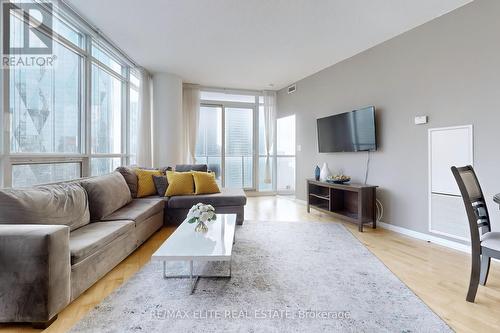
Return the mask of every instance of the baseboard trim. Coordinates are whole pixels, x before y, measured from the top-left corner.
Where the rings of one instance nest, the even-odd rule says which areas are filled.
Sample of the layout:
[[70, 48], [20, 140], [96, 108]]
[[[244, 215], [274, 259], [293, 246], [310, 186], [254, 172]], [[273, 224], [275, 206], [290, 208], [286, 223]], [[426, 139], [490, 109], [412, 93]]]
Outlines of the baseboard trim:
[[415, 231], [405, 228], [397, 226], [382, 222], [377, 222], [377, 226], [387, 230], [393, 231], [413, 238], [422, 240], [457, 250], [466, 253], [470, 253], [470, 246], [453, 241], [434, 236], [427, 234]]
[[[450, 240], [416, 231], [398, 226], [379, 221], [377, 223], [378, 227], [398, 233], [407, 236], [439, 245], [456, 250], [467, 253], [471, 252], [469, 245], [464, 244]], [[308, 203], [306, 201], [301, 199], [296, 198], [293, 200], [300, 204], [306, 205]]]

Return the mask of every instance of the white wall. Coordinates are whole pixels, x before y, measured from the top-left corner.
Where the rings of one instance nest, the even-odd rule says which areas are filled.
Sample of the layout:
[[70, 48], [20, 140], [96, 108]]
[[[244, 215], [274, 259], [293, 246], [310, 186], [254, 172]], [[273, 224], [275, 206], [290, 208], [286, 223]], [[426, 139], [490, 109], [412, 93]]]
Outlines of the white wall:
[[167, 73], [155, 73], [153, 76], [153, 162], [154, 167], [173, 166], [182, 162], [184, 139], [184, 130], [182, 112], [182, 79], [178, 76]]

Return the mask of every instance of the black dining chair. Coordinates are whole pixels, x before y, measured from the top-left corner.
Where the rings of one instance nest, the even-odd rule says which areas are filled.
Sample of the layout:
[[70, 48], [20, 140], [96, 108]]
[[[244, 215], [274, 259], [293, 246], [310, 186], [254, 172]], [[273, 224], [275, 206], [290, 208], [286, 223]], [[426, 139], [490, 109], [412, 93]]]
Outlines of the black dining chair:
[[500, 232], [492, 232], [491, 228], [489, 215], [484, 196], [476, 175], [472, 166], [458, 167], [453, 166], [451, 169], [461, 193], [465, 207], [469, 223], [470, 230], [472, 262], [469, 287], [466, 299], [469, 302], [474, 302], [478, 287], [478, 284], [485, 285], [487, 280], [490, 266], [491, 258], [495, 258], [500, 259]]

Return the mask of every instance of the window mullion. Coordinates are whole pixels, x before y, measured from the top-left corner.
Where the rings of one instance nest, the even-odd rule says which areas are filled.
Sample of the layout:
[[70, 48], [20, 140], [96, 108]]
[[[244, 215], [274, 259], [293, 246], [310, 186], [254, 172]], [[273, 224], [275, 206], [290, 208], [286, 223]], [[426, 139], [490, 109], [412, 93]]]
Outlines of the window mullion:
[[91, 162], [90, 158], [91, 152], [91, 142], [92, 138], [91, 123], [92, 103], [91, 99], [92, 85], [92, 79], [93, 81], [91, 66], [91, 59], [90, 57], [92, 44], [91, 43], [91, 39], [89, 35], [85, 35], [86, 56], [84, 58], [84, 79], [83, 86], [83, 119], [81, 128], [83, 139], [82, 149], [86, 157], [82, 164], [82, 177], [88, 177], [91, 173]]
[[125, 101], [122, 104], [122, 120], [122, 153], [126, 156], [122, 160], [122, 165], [129, 165], [130, 159], [130, 83], [130, 71], [129, 66], [125, 68], [126, 79], [125, 83], [122, 83], [122, 90], [124, 93], [122, 99]]
[[222, 112], [221, 123], [222, 121], [221, 128], [221, 136], [222, 134], [221, 143], [221, 179], [222, 187], [225, 187], [226, 182], [225, 175], [225, 169], [226, 143], [225, 145], [226, 138], [225, 140], [226, 132], [225, 120], [226, 114], [226, 108], [224, 105], [220, 105]]

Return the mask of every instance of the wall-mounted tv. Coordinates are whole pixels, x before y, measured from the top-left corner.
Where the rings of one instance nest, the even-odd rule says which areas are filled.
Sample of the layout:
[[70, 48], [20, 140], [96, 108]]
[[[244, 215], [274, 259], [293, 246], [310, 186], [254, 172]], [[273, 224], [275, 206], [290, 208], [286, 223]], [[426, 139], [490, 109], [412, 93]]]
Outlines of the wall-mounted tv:
[[377, 149], [375, 122], [375, 108], [371, 106], [361, 109], [317, 119], [318, 146], [320, 153], [345, 152], [374, 151]]

